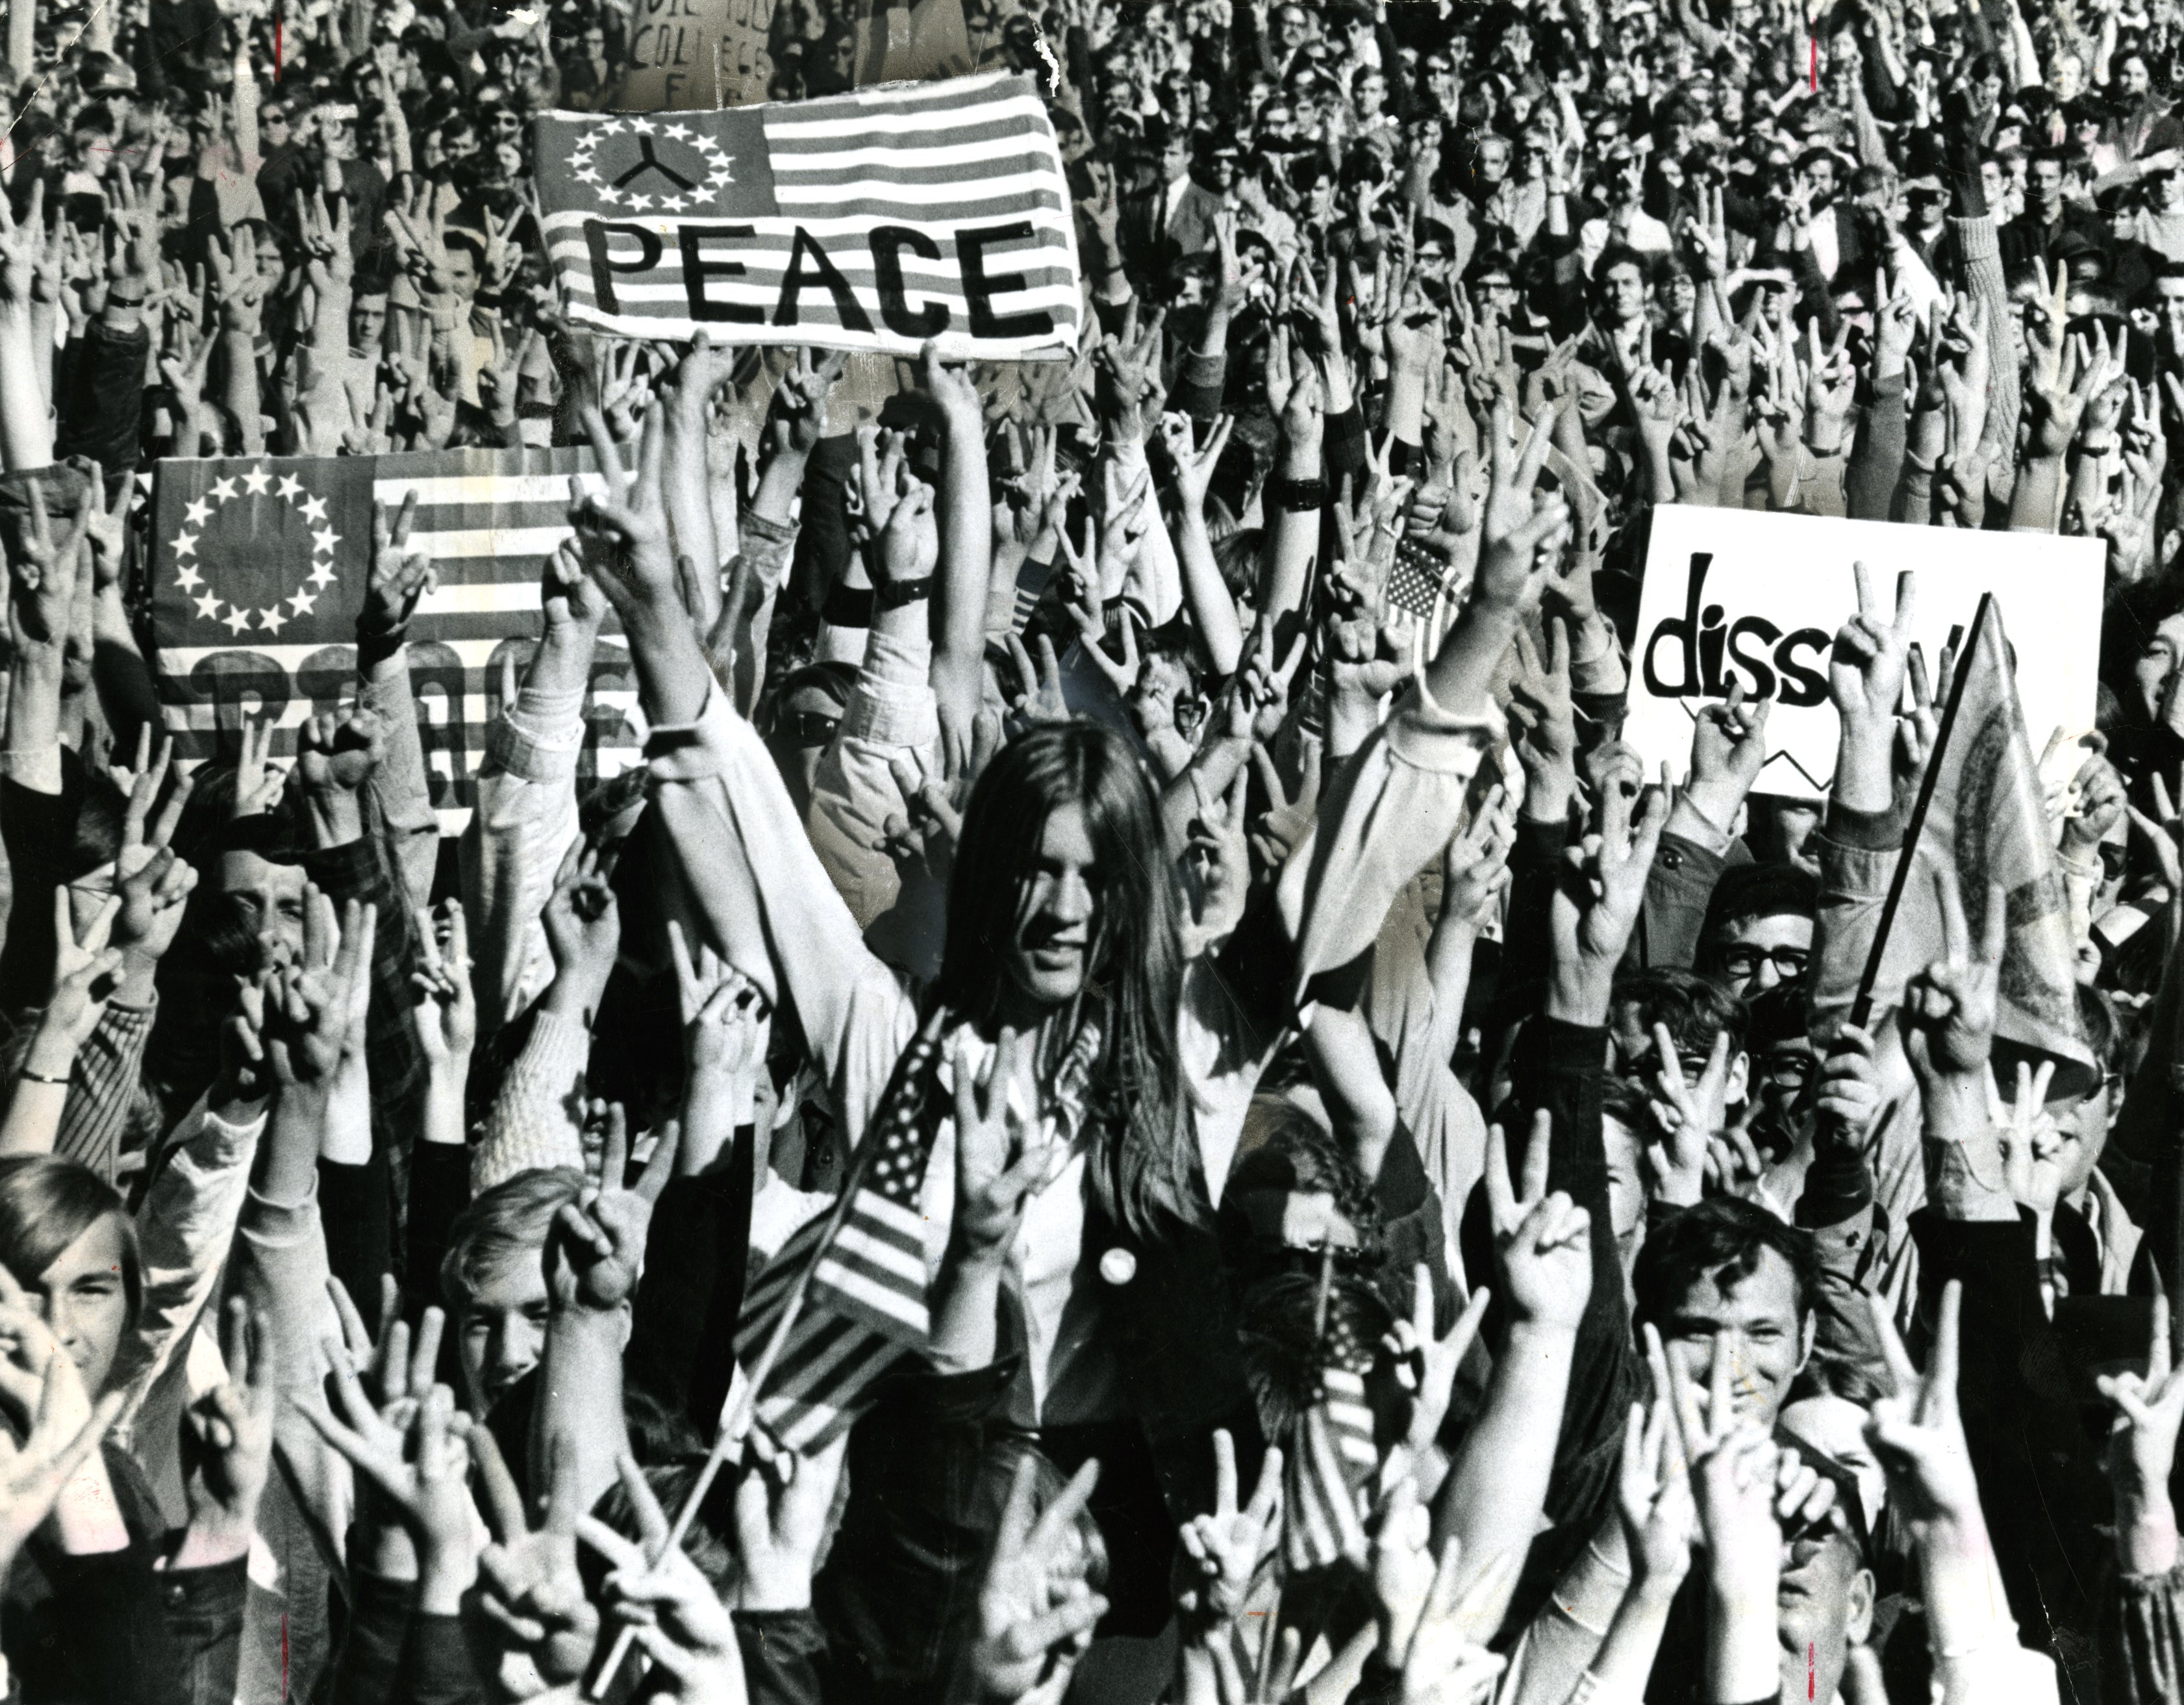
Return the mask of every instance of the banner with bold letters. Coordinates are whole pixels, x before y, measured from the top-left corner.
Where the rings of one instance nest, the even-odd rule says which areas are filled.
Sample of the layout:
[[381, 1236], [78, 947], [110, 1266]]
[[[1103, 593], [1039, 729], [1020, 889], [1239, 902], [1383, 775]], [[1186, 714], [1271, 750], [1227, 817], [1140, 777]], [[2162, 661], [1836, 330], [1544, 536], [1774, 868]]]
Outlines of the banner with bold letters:
[[1635, 633], [1631, 636], [1629, 714], [1624, 734], [1653, 774], [1665, 760], [1680, 776], [1688, 768], [1693, 719], [1739, 680], [1748, 695], [1774, 697], [1767, 732], [1769, 755], [1754, 788], [1759, 793], [1818, 800], [1832, 777], [1839, 727], [1829, 693], [1828, 665], [1835, 632], [1858, 608], [1852, 565], [1862, 560], [1890, 595], [1900, 570], [1918, 572], [1914, 638], [1935, 679], [1943, 648], [1971, 621], [1981, 593], [1993, 592], [2005, 616], [2025, 724], [2036, 751], [2059, 727], [2072, 739], [2094, 727], [2105, 548], [2100, 539], [1951, 529], [1713, 508], [1662, 505], [1654, 511]]
[[1061, 359], [1076, 348], [1084, 313], [1070, 198], [1052, 127], [1034, 80], [1017, 73], [995, 73], [921, 85], [896, 85], [835, 97], [700, 113], [544, 116], [537, 122], [538, 175], [548, 242], [570, 317], [611, 332], [645, 338], [688, 338], [702, 327], [716, 343], [804, 345], [909, 355], [935, 338], [953, 355], [989, 359]]

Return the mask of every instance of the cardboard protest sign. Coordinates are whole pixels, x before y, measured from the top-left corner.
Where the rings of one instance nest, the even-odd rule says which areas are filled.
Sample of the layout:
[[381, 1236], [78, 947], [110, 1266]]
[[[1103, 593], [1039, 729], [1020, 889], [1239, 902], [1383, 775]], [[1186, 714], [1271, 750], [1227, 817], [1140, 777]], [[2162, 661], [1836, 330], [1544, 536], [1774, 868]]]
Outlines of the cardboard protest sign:
[[727, 0], [722, 31], [715, 44], [719, 107], [732, 108], [762, 104], [770, 92], [774, 65], [768, 48], [776, 0]]
[[[373, 500], [394, 515], [412, 491], [418, 499], [408, 543], [434, 560], [439, 586], [419, 605], [409, 630], [408, 656], [432, 792], [444, 833], [458, 833], [466, 821], [491, 727], [499, 710], [505, 661], [526, 667], [540, 632], [543, 562], [571, 532], [566, 512], [577, 496], [604, 490], [589, 449], [432, 451], [375, 457], [170, 459], [158, 463], [153, 500], [152, 590], [155, 664], [166, 724], [186, 765], [235, 751], [243, 716], [276, 728], [275, 755], [293, 756], [297, 726], [355, 697], [355, 623], [366, 593]], [[610, 777], [639, 761], [642, 738], [627, 650], [611, 618], [593, 662], [579, 773]]]
[[1937, 528], [1723, 509], [1663, 505], [1655, 511], [1630, 664], [1630, 710], [1624, 734], [1652, 772], [1664, 759], [1680, 774], [1688, 766], [1692, 722], [1699, 709], [1741, 680], [1747, 693], [1775, 697], [1768, 727], [1769, 756], [1755, 787], [1763, 793], [1817, 800], [1831, 779], [1839, 727], [1828, 691], [1828, 660], [1836, 630], [1858, 609], [1852, 565], [1859, 560], [1887, 584], [1904, 568], [1918, 571], [1916, 638], [1932, 672], [1953, 633], [1970, 623], [1981, 593], [1992, 592], [2007, 619], [2025, 722], [2037, 748], [2058, 726], [2073, 738], [2093, 727], [2105, 546], [2098, 539]]
[[994, 359], [1062, 358], [1076, 348], [1084, 312], [1069, 192], [1046, 108], [1029, 76], [998, 73], [809, 100], [675, 116], [554, 114], [538, 120], [538, 170], [548, 242], [570, 316], [606, 331], [643, 338], [688, 338], [702, 326], [718, 343], [806, 345], [909, 355], [935, 337], [954, 354]]
[[616, 105], [644, 112], [707, 109], [724, 103], [719, 83], [719, 55], [736, 34], [732, 14], [757, 8], [771, 15], [772, 0], [635, 0], [629, 20], [627, 70]]

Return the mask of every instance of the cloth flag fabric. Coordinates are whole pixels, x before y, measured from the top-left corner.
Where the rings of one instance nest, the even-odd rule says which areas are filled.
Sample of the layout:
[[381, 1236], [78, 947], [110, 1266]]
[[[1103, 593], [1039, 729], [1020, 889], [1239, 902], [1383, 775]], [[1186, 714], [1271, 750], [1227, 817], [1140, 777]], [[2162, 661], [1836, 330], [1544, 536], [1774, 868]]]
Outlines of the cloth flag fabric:
[[1070, 196], [1051, 124], [1033, 79], [1018, 73], [992, 74], [800, 101], [680, 114], [548, 115], [537, 121], [538, 176], [549, 246], [570, 316], [610, 332], [647, 338], [689, 338], [701, 326], [716, 343], [809, 345], [909, 355], [935, 337], [953, 353], [989, 359], [1058, 358], [1075, 350], [1084, 312]]
[[787, 1240], [753, 1284], [742, 1305], [736, 1333], [737, 1385], [761, 1356], [806, 1268], [811, 1275], [800, 1309], [759, 1394], [756, 1420], [781, 1445], [803, 1453], [819, 1448], [853, 1422], [874, 1385], [905, 1352], [924, 1346], [929, 1334], [922, 1230], [916, 1200], [939, 1124], [935, 1086], [944, 1027], [930, 1022], [905, 1050], [862, 1141], [879, 1145], [853, 1184], [852, 1200], [837, 1232], [831, 1211], [808, 1222]]
[[1362, 1557], [1366, 1548], [1359, 1497], [1378, 1468], [1379, 1457], [1362, 1371], [1371, 1366], [1372, 1354], [1339, 1319], [1327, 1327], [1320, 1389], [1315, 1401], [1297, 1417], [1284, 1466], [1284, 1541], [1287, 1563], [1293, 1572], [1329, 1567], [1346, 1557]]
[[[570, 532], [566, 514], [574, 494], [604, 490], [589, 449], [456, 450], [374, 457], [171, 459], [159, 463], [154, 480], [151, 564], [155, 665], [168, 727], [186, 763], [234, 752], [242, 717], [274, 720], [276, 757], [293, 757], [297, 725], [356, 698], [355, 623], [369, 585], [373, 499], [385, 504], [391, 521], [410, 492], [419, 498], [408, 544], [434, 560], [440, 584], [416, 610], [407, 647], [425, 755], [444, 832], [457, 833], [466, 820], [488, 729], [499, 710], [504, 661], [525, 666], [541, 632], [540, 587], [543, 560]], [[610, 776], [640, 761], [642, 738], [627, 651], [610, 619], [594, 661], [580, 775]]]
[[[803, 1302], [777, 1359], [765, 1373], [755, 1407], [755, 1420], [779, 1444], [803, 1453], [819, 1448], [856, 1421], [877, 1383], [904, 1354], [925, 1347], [929, 1338], [923, 1219], [918, 1199], [934, 1144], [954, 1114], [951, 1047], [960, 1041], [975, 1070], [991, 1050], [967, 1024], [953, 1030], [944, 1008], [933, 1013], [900, 1056], [851, 1165], [850, 1200], [837, 1233], [832, 1210], [806, 1223], [785, 1241], [745, 1294], [736, 1330], [736, 1368], [726, 1407], [734, 1411], [804, 1272], [811, 1273]], [[1060, 1151], [1072, 1147], [1089, 1112], [1089, 1084], [1104, 1036], [1099, 1019], [1087, 1017], [1045, 1089], [1042, 1139]]]
[[1900, 990], [1903, 980], [1936, 956], [1943, 937], [1931, 871], [1953, 865], [1973, 944], [1979, 942], [1990, 883], [2000, 885], [2008, 914], [1994, 1034], [2005, 1043], [2057, 1061], [2051, 1095], [2082, 1092], [2097, 1084], [2099, 1072], [2076, 1019], [2075, 942], [2042, 783], [2022, 716], [1998, 601], [1984, 595], [1955, 663], [1955, 712], [1942, 747], [1930, 761], [1936, 774], [1914, 852], [1922, 866], [1905, 883], [1901, 907], [1887, 940], [1880, 985]]
[[1421, 621], [1431, 621], [1449, 575], [1448, 565], [1436, 553], [1407, 538], [1399, 543], [1385, 581], [1386, 601]]

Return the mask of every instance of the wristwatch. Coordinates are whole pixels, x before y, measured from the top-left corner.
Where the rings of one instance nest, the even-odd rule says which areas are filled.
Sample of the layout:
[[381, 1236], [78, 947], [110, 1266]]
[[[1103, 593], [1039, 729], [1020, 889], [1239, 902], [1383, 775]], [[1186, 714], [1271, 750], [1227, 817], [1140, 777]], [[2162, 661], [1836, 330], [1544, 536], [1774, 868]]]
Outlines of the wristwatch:
[[911, 580], [893, 581], [874, 589], [875, 607], [886, 610], [893, 610], [929, 597], [933, 579], [929, 577]]

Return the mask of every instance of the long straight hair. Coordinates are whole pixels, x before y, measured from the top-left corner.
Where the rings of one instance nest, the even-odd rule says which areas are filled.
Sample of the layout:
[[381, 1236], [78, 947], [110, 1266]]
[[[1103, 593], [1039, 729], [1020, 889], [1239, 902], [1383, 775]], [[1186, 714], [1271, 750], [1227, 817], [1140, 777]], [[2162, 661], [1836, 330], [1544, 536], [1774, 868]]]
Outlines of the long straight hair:
[[1039, 1067], [1050, 1073], [1087, 1016], [1101, 1024], [1101, 1049], [1092, 1074], [1090, 1117], [1099, 1138], [1089, 1170], [1096, 1201], [1110, 1217], [1141, 1237], [1155, 1234], [1164, 1213], [1191, 1223], [1206, 1217], [1177, 1035], [1182, 975], [1179, 898], [1153, 792], [1140, 762], [1121, 736], [1100, 724], [1080, 721], [1037, 729], [1004, 747], [978, 778], [967, 805], [950, 883], [947, 933], [936, 993], [946, 1006], [992, 1034], [1007, 989], [1006, 961], [1030, 903], [1037, 854], [1049, 817], [1070, 804], [1083, 808], [1094, 855], [1095, 918], [1084, 983], [1062, 1024], [1050, 1028]]

